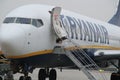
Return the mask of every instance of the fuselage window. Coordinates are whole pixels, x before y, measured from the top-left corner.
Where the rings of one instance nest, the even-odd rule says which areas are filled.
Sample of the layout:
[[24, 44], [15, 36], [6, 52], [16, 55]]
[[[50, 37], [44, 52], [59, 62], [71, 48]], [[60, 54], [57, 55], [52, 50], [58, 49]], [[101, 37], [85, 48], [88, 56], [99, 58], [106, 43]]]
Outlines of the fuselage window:
[[5, 19], [3, 23], [14, 23], [15, 19], [15, 17], [9, 17]]
[[44, 24], [43, 23], [41, 19], [32, 19], [32, 25], [37, 26], [35, 27], [40, 27]]
[[16, 23], [25, 24], [31, 24], [31, 19], [27, 18], [17, 18]]

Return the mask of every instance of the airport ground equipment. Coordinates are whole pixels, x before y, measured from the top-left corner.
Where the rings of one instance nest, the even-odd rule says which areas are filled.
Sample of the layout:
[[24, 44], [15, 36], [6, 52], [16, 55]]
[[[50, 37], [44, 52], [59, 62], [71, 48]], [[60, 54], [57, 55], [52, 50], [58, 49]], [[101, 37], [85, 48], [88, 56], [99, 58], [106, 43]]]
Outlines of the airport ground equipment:
[[[87, 53], [82, 49], [81, 49], [79, 45], [74, 42], [75, 41], [70, 40], [70, 43], [66, 42], [69, 44], [71, 43], [75, 45], [76, 47], [74, 51], [74, 49], [72, 50], [66, 50], [65, 52], [66, 56], [68, 56], [80, 70], [87, 76], [89, 80], [102, 80], [100, 79], [105, 80], [106, 80], [106, 76], [101, 73], [100, 71], [102, 71], [100, 68], [94, 61], [91, 57], [90, 58], [88, 54], [87, 56]], [[99, 71], [97, 73], [93, 74], [90, 72], [93, 70]]]

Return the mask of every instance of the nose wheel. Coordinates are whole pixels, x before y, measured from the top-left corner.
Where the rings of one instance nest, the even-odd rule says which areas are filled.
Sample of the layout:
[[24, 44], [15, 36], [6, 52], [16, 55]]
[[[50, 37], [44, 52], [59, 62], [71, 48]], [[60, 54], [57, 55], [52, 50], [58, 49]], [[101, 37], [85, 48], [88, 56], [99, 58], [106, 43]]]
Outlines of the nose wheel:
[[56, 80], [57, 76], [57, 73], [55, 69], [51, 69], [49, 72], [49, 69], [40, 69], [38, 75], [38, 80], [46, 80], [44, 79], [49, 78], [49, 80]]

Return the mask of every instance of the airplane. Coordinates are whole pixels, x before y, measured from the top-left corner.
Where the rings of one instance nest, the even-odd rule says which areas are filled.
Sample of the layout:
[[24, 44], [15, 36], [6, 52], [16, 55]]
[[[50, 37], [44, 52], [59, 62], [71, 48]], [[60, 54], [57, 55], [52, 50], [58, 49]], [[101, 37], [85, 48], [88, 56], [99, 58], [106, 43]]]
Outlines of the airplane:
[[[65, 41], [67, 41], [71, 40], [76, 43], [79, 47], [76, 48], [76, 46], [72, 44], [68, 44], [62, 48], [69, 51], [76, 51], [80, 49], [84, 50], [90, 58], [94, 60], [96, 64], [97, 64], [101, 67], [108, 67], [110, 62], [119, 69], [117, 73], [112, 73], [111, 78], [111, 80], [120, 80], [120, 45], [120, 27], [94, 19], [83, 16], [74, 12], [62, 9], [59, 7], [45, 5], [37, 4], [32, 4], [30, 5], [25, 5], [18, 8], [17, 8], [9, 13], [8, 14], [5, 18], [0, 28], [0, 34], [1, 50], [5, 57], [10, 60], [11, 67], [13, 71], [14, 75], [16, 73], [21, 73], [25, 74], [18, 79], [21, 80], [32, 80], [28, 73], [32, 73], [35, 68], [41, 68], [39, 71], [38, 76], [38, 80], [45, 80], [48, 76], [49, 80], [56, 80], [57, 78], [57, 73], [55, 69], [53, 68], [72, 68], [76, 67], [75, 63], [67, 56], [61, 52], [57, 53], [53, 51], [57, 48], [62, 45], [63, 46]], [[118, 60], [118, 65], [112, 63], [112, 60]], [[77, 53], [80, 54], [82, 53]]]

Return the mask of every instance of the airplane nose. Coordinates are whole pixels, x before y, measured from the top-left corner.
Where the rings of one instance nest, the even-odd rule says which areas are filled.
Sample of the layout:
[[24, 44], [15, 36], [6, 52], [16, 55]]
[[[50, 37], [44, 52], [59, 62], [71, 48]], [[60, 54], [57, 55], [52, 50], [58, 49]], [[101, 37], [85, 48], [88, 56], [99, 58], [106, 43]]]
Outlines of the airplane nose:
[[4, 52], [6, 56], [9, 56], [16, 55], [16, 53], [21, 53], [21, 52], [24, 47], [25, 37], [25, 33], [22, 28], [18, 27], [8, 26], [9, 27], [5, 26], [6, 27], [2, 26], [1, 31], [0, 37], [1, 41], [1, 48], [3, 52], [3, 54]]

